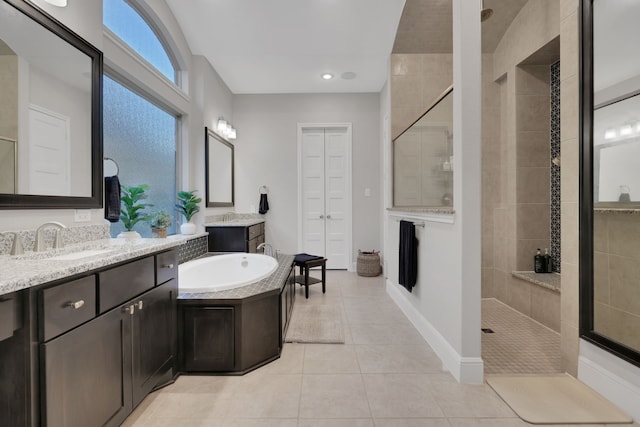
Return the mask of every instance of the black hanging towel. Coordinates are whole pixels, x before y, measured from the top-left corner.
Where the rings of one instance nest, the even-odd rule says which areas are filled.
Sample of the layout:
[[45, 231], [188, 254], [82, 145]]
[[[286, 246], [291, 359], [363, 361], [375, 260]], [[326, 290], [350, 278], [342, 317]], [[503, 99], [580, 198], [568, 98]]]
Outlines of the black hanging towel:
[[269, 206], [268, 202], [267, 195], [266, 193], [262, 193], [261, 195], [260, 193], [259, 212], [261, 214], [265, 214], [269, 210]]
[[405, 287], [410, 293], [417, 282], [417, 248], [418, 242], [415, 236], [415, 226], [412, 222], [401, 220], [399, 230], [399, 284]]
[[118, 177], [117, 175], [109, 177], [104, 178], [105, 191], [104, 189], [105, 198], [104, 211], [105, 219], [112, 223], [118, 222], [120, 219], [120, 212], [121, 202], [120, 195], [121, 189]]

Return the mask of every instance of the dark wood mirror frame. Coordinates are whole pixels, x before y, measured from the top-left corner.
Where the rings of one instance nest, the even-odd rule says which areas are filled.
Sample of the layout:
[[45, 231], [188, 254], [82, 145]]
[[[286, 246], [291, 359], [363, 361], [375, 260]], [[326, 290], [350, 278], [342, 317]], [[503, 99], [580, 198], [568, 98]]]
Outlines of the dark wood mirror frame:
[[21, 194], [0, 194], [0, 209], [40, 209], [103, 208], [103, 179], [102, 174], [103, 162], [102, 99], [102, 85], [103, 55], [100, 51], [45, 12], [34, 5], [22, 0], [0, 0], [8, 4], [49, 30], [52, 34], [61, 38], [88, 56], [92, 60], [91, 81], [91, 171], [91, 197], [61, 196], [27, 195]]
[[594, 107], [593, 85], [594, 79], [593, 46], [593, 0], [581, 0], [579, 13], [581, 17], [580, 26], [580, 99], [580, 136], [579, 152], [580, 156], [579, 195], [579, 212], [580, 224], [579, 228], [580, 252], [579, 258], [580, 264], [579, 270], [580, 278], [580, 317], [579, 321], [581, 338], [635, 365], [640, 367], [640, 352], [611, 339], [595, 331], [594, 326], [594, 207], [593, 127]]

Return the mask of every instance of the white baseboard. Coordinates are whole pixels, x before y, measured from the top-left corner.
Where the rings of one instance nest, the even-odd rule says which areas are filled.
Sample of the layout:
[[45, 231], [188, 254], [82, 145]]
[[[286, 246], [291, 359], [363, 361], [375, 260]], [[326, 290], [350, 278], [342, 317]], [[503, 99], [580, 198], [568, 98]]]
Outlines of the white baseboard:
[[583, 382], [631, 416], [636, 421], [640, 420], [640, 383], [637, 383], [640, 369], [608, 353], [585, 341], [581, 341], [578, 363], [578, 378]]
[[432, 348], [443, 363], [443, 367], [450, 372], [455, 377], [458, 382], [468, 384], [480, 384], [484, 382], [483, 373], [484, 369], [483, 365], [483, 361], [481, 357], [462, 357], [449, 343], [431, 323], [411, 304], [407, 298], [406, 292], [398, 285], [393, 284], [390, 280], [387, 280], [386, 285], [387, 292], [422, 336]]

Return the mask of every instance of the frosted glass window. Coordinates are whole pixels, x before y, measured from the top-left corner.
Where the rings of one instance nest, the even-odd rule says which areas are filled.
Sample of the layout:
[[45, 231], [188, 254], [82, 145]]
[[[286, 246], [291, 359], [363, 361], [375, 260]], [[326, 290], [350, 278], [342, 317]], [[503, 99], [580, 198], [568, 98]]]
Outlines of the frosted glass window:
[[[141, 184], [150, 184], [147, 201], [154, 205], [146, 211], [166, 210], [174, 216], [173, 225], [167, 230], [169, 234], [175, 234], [176, 214], [175, 206], [176, 190], [176, 152], [177, 118], [163, 110], [106, 76], [104, 76], [104, 155], [115, 160], [119, 168], [118, 176], [121, 184], [129, 186]], [[144, 237], [151, 237], [151, 231], [148, 223], [139, 223], [133, 228]], [[114, 237], [124, 229], [122, 222], [111, 224], [111, 233]]]
[[121, 39], [170, 80], [175, 82], [176, 75], [175, 68], [164, 46], [154, 31], [138, 12], [123, 0], [103, 0], [103, 19], [104, 25]]

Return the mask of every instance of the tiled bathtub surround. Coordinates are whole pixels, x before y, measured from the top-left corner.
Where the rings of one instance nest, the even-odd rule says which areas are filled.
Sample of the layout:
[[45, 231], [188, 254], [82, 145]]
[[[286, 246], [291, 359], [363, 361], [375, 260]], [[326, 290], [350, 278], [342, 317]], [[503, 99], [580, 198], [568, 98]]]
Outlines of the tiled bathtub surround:
[[[64, 245], [69, 245], [109, 238], [109, 224], [103, 224], [99, 225], [93, 225], [74, 227], [68, 227], [61, 230], [60, 231]], [[16, 230], [20, 238], [25, 251], [31, 251], [35, 248], [36, 229], [32, 230]], [[6, 234], [0, 234], [0, 255], [4, 255], [9, 254], [13, 240], [13, 236]], [[43, 233], [46, 246], [51, 247], [54, 241], [57, 229], [53, 227], [47, 227]]]
[[208, 252], [208, 243], [207, 236], [201, 236], [186, 241], [179, 249], [179, 264], [183, 263], [196, 258]]

